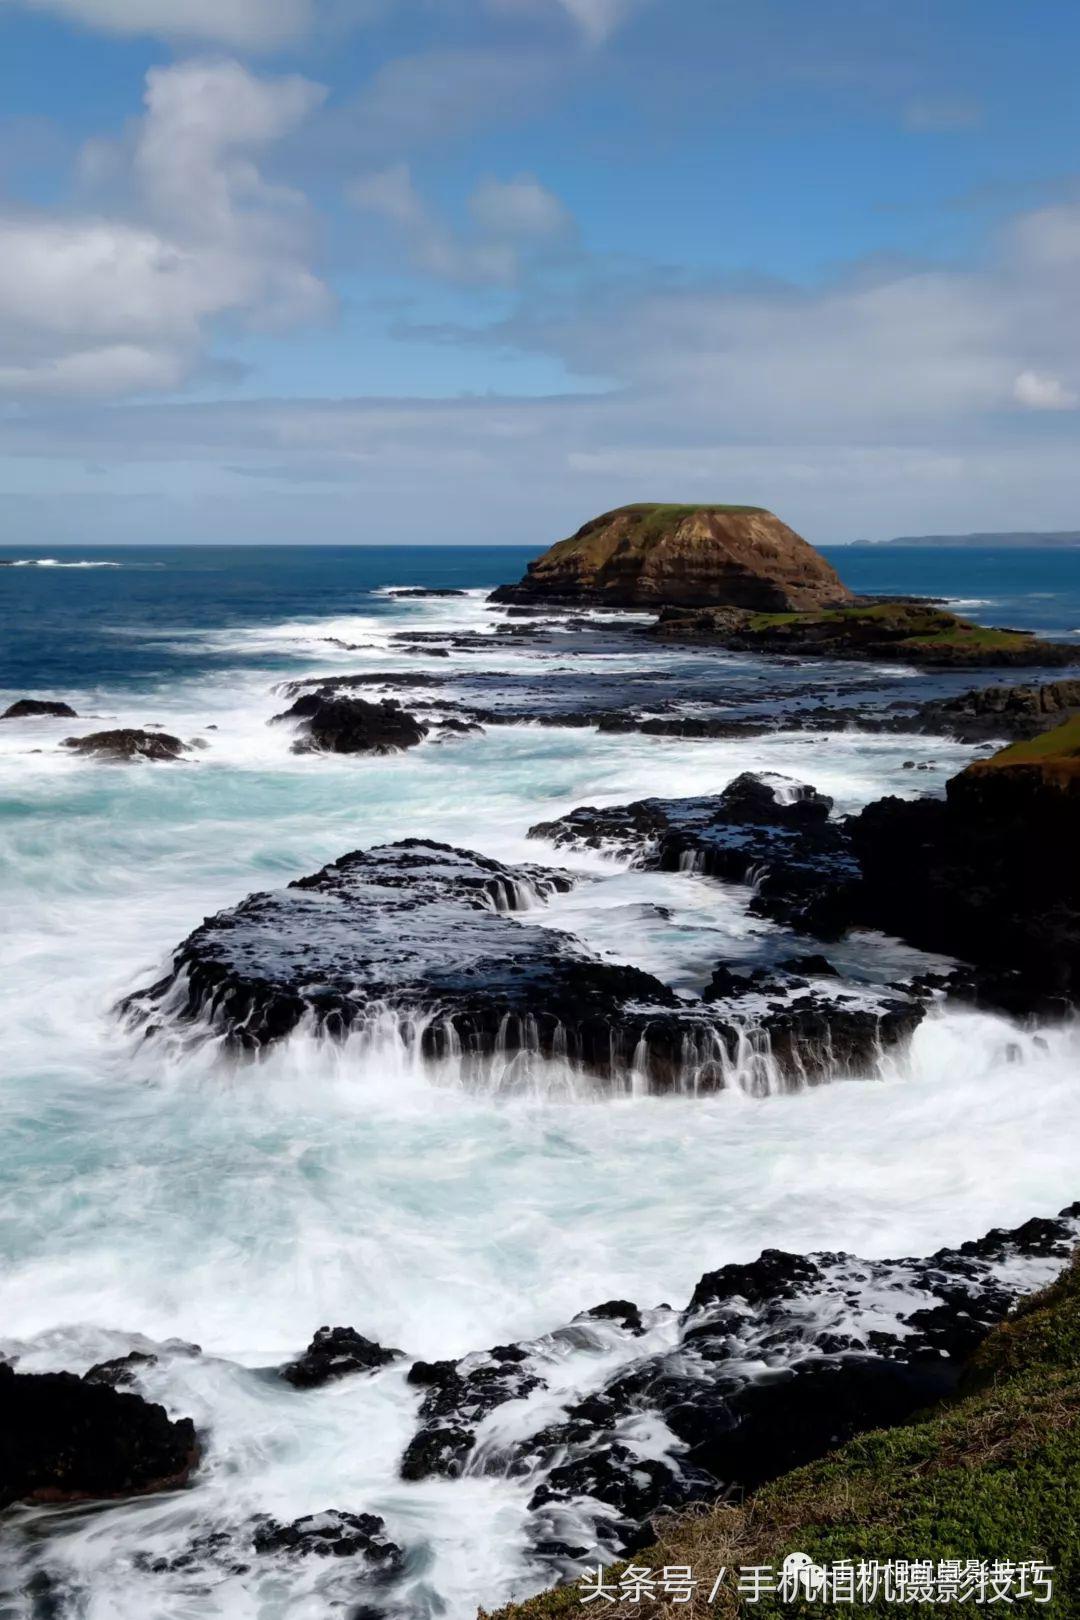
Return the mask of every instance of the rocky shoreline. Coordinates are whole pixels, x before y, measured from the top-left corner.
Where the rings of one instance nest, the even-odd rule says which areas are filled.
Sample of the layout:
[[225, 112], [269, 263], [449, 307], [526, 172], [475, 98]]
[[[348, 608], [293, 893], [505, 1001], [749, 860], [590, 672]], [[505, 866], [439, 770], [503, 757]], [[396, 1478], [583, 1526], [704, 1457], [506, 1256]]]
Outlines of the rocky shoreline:
[[[397, 1464], [403, 1481], [505, 1478], [529, 1483], [527, 1532], [535, 1575], [571, 1579], [587, 1567], [642, 1548], [655, 1538], [658, 1516], [754, 1489], [867, 1430], [897, 1425], [955, 1390], [964, 1364], [1028, 1294], [1059, 1276], [1080, 1234], [1080, 1203], [1051, 1218], [1039, 1217], [922, 1258], [862, 1259], [843, 1253], [794, 1254], [771, 1250], [703, 1274], [683, 1308], [611, 1299], [539, 1337], [432, 1363], [381, 1347], [349, 1327], [321, 1328], [304, 1356], [277, 1371], [305, 1401], [327, 1381], [390, 1377], [397, 1362], [407, 1363], [406, 1386], [415, 1393], [416, 1427]], [[214, 1454], [214, 1428], [198, 1436], [189, 1418], [173, 1418], [137, 1391], [159, 1356], [140, 1351], [78, 1375], [25, 1373], [0, 1363], [0, 1403], [6, 1413], [0, 1460], [6, 1502], [90, 1502], [181, 1488]], [[201, 1523], [180, 1552], [135, 1555], [144, 1574], [161, 1577], [184, 1572], [210, 1582], [263, 1565], [340, 1560], [370, 1620], [410, 1615], [408, 1535], [356, 1503], [283, 1524], [264, 1514], [240, 1523]], [[41, 1591], [77, 1599], [45, 1557], [36, 1579]], [[581, 1368], [574, 1395], [558, 1396], [570, 1358]], [[159, 1354], [198, 1358], [197, 1346], [161, 1347]]]

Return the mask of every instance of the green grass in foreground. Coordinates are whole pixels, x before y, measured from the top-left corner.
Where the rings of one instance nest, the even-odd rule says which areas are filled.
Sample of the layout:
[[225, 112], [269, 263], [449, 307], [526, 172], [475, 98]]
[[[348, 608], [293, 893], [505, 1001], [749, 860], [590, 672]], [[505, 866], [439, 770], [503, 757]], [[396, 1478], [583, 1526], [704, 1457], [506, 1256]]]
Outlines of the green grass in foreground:
[[[788, 1552], [803, 1551], [823, 1565], [843, 1559], [911, 1559], [1040, 1560], [1054, 1566], [1054, 1596], [1049, 1603], [993, 1604], [988, 1612], [1077, 1620], [1080, 1611], [1080, 1267], [1075, 1261], [1060, 1280], [989, 1337], [969, 1366], [959, 1397], [909, 1425], [862, 1435], [828, 1457], [777, 1480], [739, 1506], [721, 1506], [667, 1525], [657, 1545], [634, 1557], [633, 1563], [656, 1570], [674, 1565], [692, 1565], [704, 1588], [690, 1605], [658, 1601], [581, 1604], [578, 1587], [561, 1588], [500, 1611], [495, 1620], [550, 1620], [554, 1617], [602, 1613], [609, 1620], [726, 1620], [734, 1615], [774, 1620], [781, 1616], [924, 1615], [934, 1606], [921, 1603], [784, 1603], [772, 1596], [751, 1604], [726, 1585], [714, 1608], [706, 1600], [716, 1570], [756, 1564], [780, 1566]], [[980, 1605], [947, 1605], [950, 1614], [980, 1613]], [[608, 1578], [616, 1585], [621, 1565]]]

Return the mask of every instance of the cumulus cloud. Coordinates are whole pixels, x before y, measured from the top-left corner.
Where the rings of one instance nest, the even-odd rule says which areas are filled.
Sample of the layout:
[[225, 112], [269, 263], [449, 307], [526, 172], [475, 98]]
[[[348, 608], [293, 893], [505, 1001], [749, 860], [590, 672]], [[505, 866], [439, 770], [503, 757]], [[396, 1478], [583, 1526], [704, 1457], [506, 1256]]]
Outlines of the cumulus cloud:
[[213, 320], [227, 316], [270, 329], [323, 317], [331, 307], [328, 292], [306, 262], [307, 243], [302, 199], [264, 182], [254, 154], [294, 128], [321, 100], [322, 90], [300, 79], [261, 80], [235, 62], [186, 62], [147, 76], [146, 108], [129, 145], [112, 148], [111, 178], [122, 170], [130, 186], [126, 210], [67, 218], [30, 213], [0, 216], [0, 330], [6, 362], [0, 372], [0, 387], [10, 392], [118, 393], [175, 387], [204, 360]]
[[120, 35], [147, 34], [182, 39], [195, 39], [234, 48], [262, 49], [275, 47], [304, 34], [312, 21], [312, 0], [0, 0], [0, 6], [15, 6], [60, 16], [88, 27]]
[[557, 239], [571, 233], [572, 217], [558, 198], [531, 175], [521, 175], [507, 182], [489, 178], [478, 185], [468, 202], [472, 216], [483, 229], [496, 238], [527, 240]]
[[1080, 401], [1080, 396], [1062, 382], [1060, 378], [1026, 369], [1018, 375], [1014, 384], [1014, 397], [1019, 404], [1031, 410], [1055, 411], [1075, 409]]
[[570, 236], [572, 220], [556, 196], [528, 175], [504, 183], [491, 178], [480, 183], [468, 201], [469, 213], [479, 230], [471, 235], [456, 230], [439, 218], [418, 192], [408, 164], [400, 162], [357, 178], [345, 190], [354, 207], [390, 222], [403, 234], [414, 268], [438, 279], [465, 284], [509, 285], [517, 280], [529, 252]]

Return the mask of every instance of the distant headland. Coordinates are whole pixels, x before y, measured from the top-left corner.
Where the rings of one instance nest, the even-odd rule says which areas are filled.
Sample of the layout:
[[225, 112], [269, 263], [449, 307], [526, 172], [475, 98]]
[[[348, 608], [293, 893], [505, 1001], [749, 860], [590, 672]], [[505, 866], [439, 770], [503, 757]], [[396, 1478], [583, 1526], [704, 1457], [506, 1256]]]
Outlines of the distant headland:
[[876, 543], [881, 545], [902, 547], [952, 547], [978, 549], [1027, 549], [1080, 547], [1080, 530], [1074, 531], [1016, 531], [980, 533], [903, 536]]

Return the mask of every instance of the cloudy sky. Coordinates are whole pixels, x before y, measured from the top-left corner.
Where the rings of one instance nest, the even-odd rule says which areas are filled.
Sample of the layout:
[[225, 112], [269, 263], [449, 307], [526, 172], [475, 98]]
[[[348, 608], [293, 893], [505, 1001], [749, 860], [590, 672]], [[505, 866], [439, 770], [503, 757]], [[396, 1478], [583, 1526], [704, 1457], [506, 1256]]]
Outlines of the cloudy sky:
[[1070, 0], [489, 0], [0, 0], [0, 511], [6, 543], [304, 541], [548, 543], [595, 512], [632, 499], [726, 500], [771, 506], [816, 542], [945, 530], [1080, 527], [1080, 9]]

